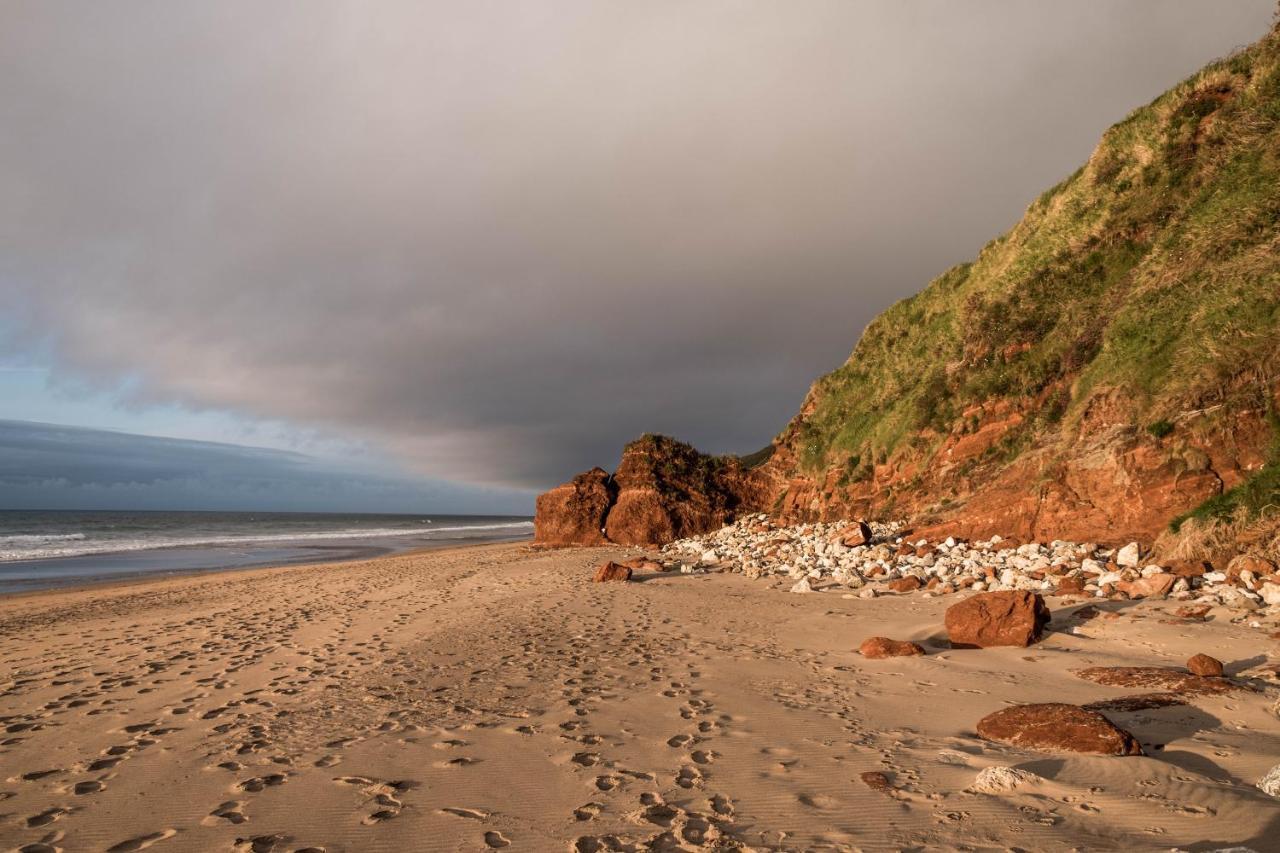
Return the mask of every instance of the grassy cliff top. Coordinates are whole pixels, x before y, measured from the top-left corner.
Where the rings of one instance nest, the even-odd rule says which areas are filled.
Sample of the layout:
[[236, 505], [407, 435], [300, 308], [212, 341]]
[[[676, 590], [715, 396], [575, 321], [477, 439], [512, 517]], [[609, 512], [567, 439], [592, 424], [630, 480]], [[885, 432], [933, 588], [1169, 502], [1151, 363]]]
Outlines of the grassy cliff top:
[[793, 445], [803, 469], [814, 472], [855, 459], [880, 461], [903, 451], [928, 455], [931, 438], [963, 427], [966, 409], [1003, 400], [1032, 413], [1023, 431], [1036, 443], [1066, 434], [1098, 393], [1123, 401], [1135, 425], [1166, 430], [1178, 413], [1244, 395], [1259, 403], [1275, 384], [1280, 354], [1280, 36], [1275, 29], [1260, 42], [1206, 68], [1108, 130], [1086, 165], [1034, 202], [1018, 225], [983, 248], [975, 261], [952, 268], [920, 293], [893, 306], [869, 325], [847, 363], [815, 383], [803, 412], [784, 435]]

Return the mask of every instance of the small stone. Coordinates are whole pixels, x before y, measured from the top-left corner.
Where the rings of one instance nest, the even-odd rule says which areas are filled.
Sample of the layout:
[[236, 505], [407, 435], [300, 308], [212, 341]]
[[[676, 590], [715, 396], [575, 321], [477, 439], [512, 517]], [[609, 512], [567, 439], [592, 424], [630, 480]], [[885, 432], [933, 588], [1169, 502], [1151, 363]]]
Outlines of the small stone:
[[1263, 792], [1273, 797], [1280, 798], [1280, 765], [1276, 765], [1268, 771], [1266, 775], [1255, 785]]
[[892, 790], [893, 785], [885, 773], [878, 771], [869, 771], [860, 774], [861, 781], [873, 790], [882, 791], [887, 791]]
[[1212, 657], [1201, 653], [1190, 658], [1187, 663], [1187, 668], [1192, 674], [1203, 677], [1221, 677], [1224, 673], [1223, 662]]
[[907, 575], [903, 577], [889, 582], [888, 586], [891, 591], [902, 593], [908, 593], [920, 589], [923, 584], [920, 578], [914, 575]]
[[925, 655], [925, 650], [919, 644], [909, 641], [900, 641], [878, 636], [865, 640], [861, 645], [859, 651], [863, 657], [874, 659], [903, 656], [920, 656]]
[[800, 594], [811, 593], [814, 591], [809, 581], [808, 577], [804, 577], [790, 588], [790, 592]]
[[980, 793], [995, 794], [1013, 790], [1023, 785], [1040, 781], [1042, 778], [1031, 772], [1015, 768], [998, 766], [984, 768], [977, 776], [970, 789]]

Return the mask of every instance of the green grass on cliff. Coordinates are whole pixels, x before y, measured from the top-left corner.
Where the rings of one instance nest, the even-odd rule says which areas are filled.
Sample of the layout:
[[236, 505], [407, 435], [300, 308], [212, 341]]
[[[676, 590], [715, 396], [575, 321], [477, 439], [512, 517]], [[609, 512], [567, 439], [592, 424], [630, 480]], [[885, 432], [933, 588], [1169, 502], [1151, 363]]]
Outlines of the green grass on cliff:
[[[1135, 427], [1168, 420], [1185, 410], [1210, 406], [1242, 388], [1272, 387], [1280, 349], [1280, 34], [1273, 32], [1261, 42], [1200, 72], [1109, 130], [1085, 167], [1035, 201], [1015, 229], [987, 245], [973, 262], [952, 268], [919, 294], [894, 305], [869, 326], [846, 364], [817, 382], [813, 413], [792, 423], [801, 464], [812, 473], [857, 458], [856, 469], [899, 452], [907, 444], [926, 457], [946, 433], [971, 428], [963, 412], [976, 404], [1008, 399], [1031, 415], [1022, 430], [1040, 437], [1075, 428], [1092, 397], [1105, 392], [1126, 407]], [[1015, 441], [1005, 451], [1016, 456], [1028, 444]]]

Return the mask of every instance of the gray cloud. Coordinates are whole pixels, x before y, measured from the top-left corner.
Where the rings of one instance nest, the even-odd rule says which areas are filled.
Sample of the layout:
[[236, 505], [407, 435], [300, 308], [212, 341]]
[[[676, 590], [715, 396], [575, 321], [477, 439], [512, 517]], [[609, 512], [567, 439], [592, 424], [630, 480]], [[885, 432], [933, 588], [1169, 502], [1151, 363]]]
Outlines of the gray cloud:
[[495, 490], [413, 478], [382, 475], [291, 452], [218, 443], [153, 437], [119, 432], [0, 419], [0, 509], [149, 509], [252, 510], [489, 513], [525, 514], [531, 511], [531, 495], [507, 489]]
[[647, 430], [675, 433], [713, 451], [750, 451], [764, 444], [791, 415], [812, 378], [841, 362], [870, 318], [1012, 224], [1030, 199], [1080, 164], [1104, 128], [1202, 64], [1263, 33], [1274, 0], [1118, 0], [1106, 3], [916, 0], [806, 2], [436, 2], [330, 3], [46, 2], [8, 5], [0, 35], [0, 302], [11, 348], [48, 351], [62, 374], [108, 385], [126, 377], [146, 396], [330, 428], [394, 451], [433, 476], [545, 486], [591, 464], [611, 464], [622, 441]]

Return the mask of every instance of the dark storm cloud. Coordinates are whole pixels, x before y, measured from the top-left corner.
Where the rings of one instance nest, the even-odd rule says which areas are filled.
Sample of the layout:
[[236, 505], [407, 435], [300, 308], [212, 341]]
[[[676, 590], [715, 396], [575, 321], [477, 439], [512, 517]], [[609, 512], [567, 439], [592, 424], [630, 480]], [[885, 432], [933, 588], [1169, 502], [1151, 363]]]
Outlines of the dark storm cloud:
[[330, 3], [54, 2], [7, 4], [0, 36], [0, 307], [11, 347], [49, 351], [62, 374], [108, 385], [126, 379], [148, 396], [333, 428], [397, 452], [431, 475], [544, 486], [590, 464], [611, 465], [621, 442], [644, 431], [672, 432], [713, 451], [753, 451], [786, 423], [812, 379], [842, 361], [869, 319], [1014, 223], [1028, 202], [1083, 161], [1103, 129], [1207, 61], [1262, 34], [1274, 0], [1123, 0], [1083, 3], [1018, 0], [831, 2], [435, 2]]
[[38, 508], [115, 509], [221, 509], [483, 513], [500, 512], [519, 514], [530, 512], [529, 494], [372, 474], [293, 452], [0, 419], [0, 509]]

